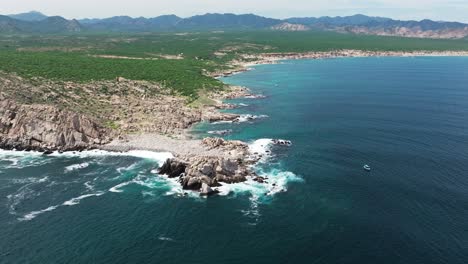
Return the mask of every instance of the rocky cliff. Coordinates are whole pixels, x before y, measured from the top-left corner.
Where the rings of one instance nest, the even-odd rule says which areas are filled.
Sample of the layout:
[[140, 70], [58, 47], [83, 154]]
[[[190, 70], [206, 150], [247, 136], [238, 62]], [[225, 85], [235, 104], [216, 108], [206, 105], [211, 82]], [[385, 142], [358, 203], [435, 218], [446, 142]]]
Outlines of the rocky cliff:
[[83, 115], [77, 114], [71, 111], [61, 110], [54, 106], [35, 104], [31, 105], [19, 104], [14, 101], [0, 98], [0, 148], [6, 149], [29, 150], [39, 150], [43, 151], [50, 150], [81, 150], [91, 148], [106, 143], [110, 140], [107, 136], [109, 131], [101, 127], [91, 119]]

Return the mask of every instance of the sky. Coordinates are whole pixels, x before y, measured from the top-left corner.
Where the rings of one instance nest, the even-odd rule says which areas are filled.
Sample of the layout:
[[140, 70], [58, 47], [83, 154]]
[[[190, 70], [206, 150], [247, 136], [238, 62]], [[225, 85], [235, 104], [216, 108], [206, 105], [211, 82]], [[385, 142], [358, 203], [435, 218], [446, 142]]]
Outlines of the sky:
[[48, 15], [59, 15], [68, 18], [101, 18], [119, 15], [153, 17], [165, 14], [175, 14], [182, 17], [186, 17], [198, 14], [213, 13], [251, 13], [276, 18], [322, 16], [343, 16], [357, 14], [363, 14], [375, 16], [381, 16], [407, 20], [412, 19], [420, 20], [426, 18], [437, 20], [468, 22], [468, 0], [3, 0], [0, 6], [0, 14], [11, 14], [25, 12], [33, 10], [39, 11]]

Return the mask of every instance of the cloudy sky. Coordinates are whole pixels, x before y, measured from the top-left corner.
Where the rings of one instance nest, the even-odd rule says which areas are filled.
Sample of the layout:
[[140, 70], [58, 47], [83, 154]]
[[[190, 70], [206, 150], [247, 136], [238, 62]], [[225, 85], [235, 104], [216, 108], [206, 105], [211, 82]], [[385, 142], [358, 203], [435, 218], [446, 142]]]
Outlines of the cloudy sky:
[[153, 17], [163, 14], [174, 14], [184, 17], [211, 12], [232, 13], [253, 13], [270, 17], [281, 18], [299, 16], [327, 16], [350, 15], [358, 13], [376, 16], [383, 16], [401, 19], [419, 19], [428, 18], [436, 20], [457, 21], [468, 22], [468, 0], [3, 0], [0, 6], [0, 14], [9, 14], [37, 10], [49, 15], [59, 15], [69, 18], [98, 18], [121, 15]]

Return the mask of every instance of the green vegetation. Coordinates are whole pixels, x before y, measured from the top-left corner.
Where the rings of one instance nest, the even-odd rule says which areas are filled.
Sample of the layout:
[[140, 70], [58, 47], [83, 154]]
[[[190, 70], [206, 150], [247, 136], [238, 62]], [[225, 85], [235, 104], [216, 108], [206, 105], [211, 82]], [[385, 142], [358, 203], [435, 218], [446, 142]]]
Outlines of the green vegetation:
[[[436, 40], [370, 36], [363, 36], [325, 32], [294, 32], [248, 31], [249, 32], [189, 33], [119, 34], [47, 36], [0, 36], [0, 71], [13, 72], [25, 77], [41, 77], [63, 81], [87, 82], [93, 80], [111, 80], [121, 76], [127, 79], [154, 81], [172, 89], [176, 93], [191, 97], [193, 99], [197, 98], [200, 90], [222, 88], [222, 83], [203, 74], [228, 67], [228, 62], [245, 53], [323, 51], [341, 49], [380, 50], [390, 51], [431, 50], [468, 50], [468, 40]], [[101, 91], [105, 94], [109, 93], [104, 86]]]

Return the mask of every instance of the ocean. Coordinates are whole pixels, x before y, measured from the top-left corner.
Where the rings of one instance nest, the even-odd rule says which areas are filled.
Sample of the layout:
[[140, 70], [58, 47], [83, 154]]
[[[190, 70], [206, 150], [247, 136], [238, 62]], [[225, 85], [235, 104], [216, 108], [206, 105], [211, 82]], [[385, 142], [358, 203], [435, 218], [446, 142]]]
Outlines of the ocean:
[[[197, 125], [193, 130], [194, 137], [204, 137], [215, 131], [228, 130], [227, 139], [239, 139], [248, 142], [253, 150], [264, 155], [255, 171], [267, 178], [267, 184], [249, 182], [223, 187], [221, 195], [203, 199], [194, 193], [184, 194], [177, 182], [157, 175], [155, 169], [172, 154], [135, 151], [127, 153], [89, 152], [57, 154], [46, 156], [36, 153], [0, 151], [0, 263], [328, 263], [468, 263], [468, 58], [464, 57], [351, 58], [285, 61], [279, 64], [256, 66], [250, 71], [222, 79], [226, 83], [245, 86], [266, 98], [229, 100], [240, 108], [228, 111], [243, 114], [242, 122]], [[291, 146], [271, 145], [272, 139], [291, 140]], [[363, 170], [365, 163], [372, 167], [370, 172]]]

